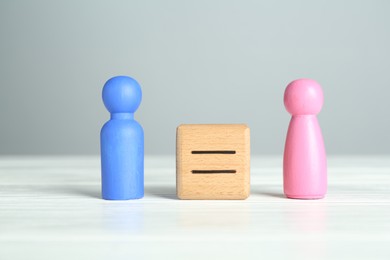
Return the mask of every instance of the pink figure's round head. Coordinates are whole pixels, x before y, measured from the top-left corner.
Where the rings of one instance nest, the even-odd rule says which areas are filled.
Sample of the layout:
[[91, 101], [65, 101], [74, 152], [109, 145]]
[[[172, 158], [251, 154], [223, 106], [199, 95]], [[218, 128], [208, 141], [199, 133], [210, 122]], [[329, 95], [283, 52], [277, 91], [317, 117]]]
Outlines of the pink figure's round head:
[[322, 107], [323, 103], [323, 93], [320, 85], [316, 81], [309, 79], [297, 79], [299, 80], [292, 81], [286, 88], [284, 95], [284, 103], [285, 107], [290, 114], [295, 115], [314, 115], [319, 113]]

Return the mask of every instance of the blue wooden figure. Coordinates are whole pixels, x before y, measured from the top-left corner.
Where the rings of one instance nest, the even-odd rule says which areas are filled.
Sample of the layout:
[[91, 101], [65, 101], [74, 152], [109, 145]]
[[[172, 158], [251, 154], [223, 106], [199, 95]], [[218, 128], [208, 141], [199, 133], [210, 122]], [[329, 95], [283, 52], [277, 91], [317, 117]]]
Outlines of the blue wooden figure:
[[119, 200], [138, 199], [144, 197], [144, 135], [142, 127], [138, 122], [134, 120], [134, 113], [141, 103], [142, 95], [140, 86], [136, 80], [126, 76], [118, 76], [110, 79], [104, 84], [102, 95], [104, 105], [111, 114], [111, 119], [102, 126], [100, 137], [101, 139], [101, 166], [102, 188], [102, 195], [103, 199], [112, 200]]

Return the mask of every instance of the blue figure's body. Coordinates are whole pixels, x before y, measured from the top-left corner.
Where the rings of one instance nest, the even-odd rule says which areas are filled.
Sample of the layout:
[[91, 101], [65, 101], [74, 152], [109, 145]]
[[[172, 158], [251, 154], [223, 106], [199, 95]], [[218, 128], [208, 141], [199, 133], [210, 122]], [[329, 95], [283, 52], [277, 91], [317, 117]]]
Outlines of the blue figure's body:
[[103, 127], [101, 131], [101, 153], [102, 195], [103, 199], [114, 200], [138, 199], [144, 197], [144, 135], [142, 127], [138, 122], [134, 120], [134, 113], [140, 105], [142, 97], [141, 89], [139, 85], [134, 79], [124, 76], [119, 76], [109, 79], [104, 86], [102, 95], [104, 104], [111, 114], [111, 118]]

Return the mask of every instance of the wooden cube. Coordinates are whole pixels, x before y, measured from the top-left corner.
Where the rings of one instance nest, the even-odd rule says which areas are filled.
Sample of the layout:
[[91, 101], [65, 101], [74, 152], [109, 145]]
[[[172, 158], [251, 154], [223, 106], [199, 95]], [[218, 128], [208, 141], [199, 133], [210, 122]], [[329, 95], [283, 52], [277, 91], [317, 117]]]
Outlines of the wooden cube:
[[195, 124], [193, 125], [180, 125], [177, 129], [176, 163], [177, 195], [179, 199], [203, 199], [207, 200], [226, 199], [245, 199], [249, 196], [250, 188], [250, 130], [246, 125], [240, 124]]

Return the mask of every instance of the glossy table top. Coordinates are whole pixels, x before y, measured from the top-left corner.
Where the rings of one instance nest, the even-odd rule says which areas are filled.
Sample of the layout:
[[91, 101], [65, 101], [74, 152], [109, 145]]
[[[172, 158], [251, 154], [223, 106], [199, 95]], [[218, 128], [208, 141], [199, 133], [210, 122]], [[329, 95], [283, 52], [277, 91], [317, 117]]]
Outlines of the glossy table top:
[[263, 156], [251, 158], [251, 197], [242, 201], [182, 201], [175, 197], [175, 156], [145, 157], [145, 196], [142, 200], [126, 201], [105, 201], [100, 198], [100, 157], [0, 157], [0, 259], [178, 259], [311, 259], [390, 259], [390, 156], [335, 156], [328, 159], [329, 187], [327, 198], [320, 200], [293, 200], [284, 198], [282, 191], [282, 157]]

